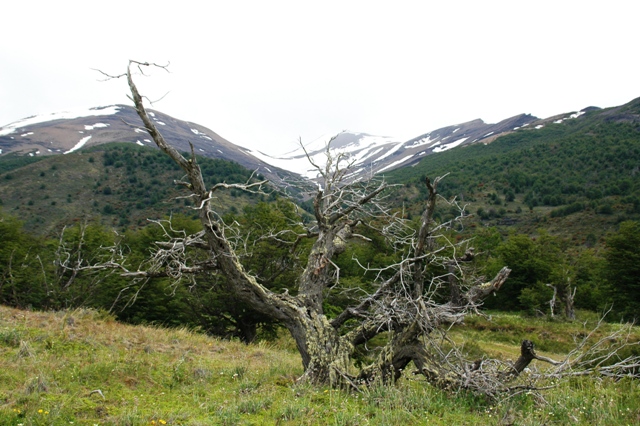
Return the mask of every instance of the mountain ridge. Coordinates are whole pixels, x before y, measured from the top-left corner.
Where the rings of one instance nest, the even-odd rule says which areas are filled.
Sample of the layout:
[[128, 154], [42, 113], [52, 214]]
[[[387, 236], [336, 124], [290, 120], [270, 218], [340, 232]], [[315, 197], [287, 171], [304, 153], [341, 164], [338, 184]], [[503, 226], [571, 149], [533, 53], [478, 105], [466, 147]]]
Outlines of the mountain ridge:
[[[402, 185], [402, 190], [394, 191], [397, 205], [405, 205], [410, 214], [414, 199], [422, 199], [424, 176], [448, 175], [438, 189], [447, 198], [457, 196], [466, 203], [485, 225], [518, 224], [519, 229], [532, 233], [540, 225], [537, 218], [548, 217], [556, 232], [572, 232], [577, 241], [587, 240], [590, 233], [598, 238], [622, 218], [635, 218], [640, 210], [640, 201], [637, 196], [637, 133], [640, 129], [640, 98], [622, 106], [604, 109], [588, 107], [579, 112], [562, 114], [529, 123], [532, 117], [524, 114], [491, 125], [479, 119], [439, 129], [405, 142], [363, 133], [341, 133], [331, 143], [356, 160], [354, 170], [381, 168], [381, 157], [386, 156], [392, 165], [412, 150], [419, 153], [424, 149], [441, 153], [437, 156], [418, 155], [413, 165], [382, 172], [389, 183]], [[0, 202], [7, 211], [17, 210], [34, 227], [45, 225], [51, 217], [81, 218], [86, 214], [108, 217], [107, 223], [123, 226], [140, 224], [149, 217], [163, 214], [177, 211], [178, 204], [160, 205], [162, 201], [181, 196], [177, 193], [166, 193], [166, 184], [180, 178], [181, 171], [157, 150], [147, 149], [148, 141], [121, 143], [119, 158], [107, 145], [93, 142], [99, 138], [94, 135], [80, 150], [72, 151], [92, 130], [85, 129], [101, 122], [101, 117], [90, 117], [88, 123], [70, 133], [74, 138], [55, 155], [0, 155]], [[199, 162], [208, 184], [244, 182], [251, 175], [251, 171], [222, 173], [230, 166], [213, 165], [204, 157]], [[297, 176], [298, 183], [306, 184], [305, 193], [289, 191], [304, 209], [309, 207], [309, 195], [318, 186]], [[18, 126], [3, 138], [27, 139], [32, 129], [37, 136], [38, 128], [26, 129]], [[324, 155], [324, 139], [305, 146], [310, 157]], [[189, 133], [206, 142], [214, 133], [204, 134], [205, 129], [192, 124], [186, 124]], [[292, 157], [313, 172], [301, 147]], [[224, 199], [222, 209], [244, 205], [238, 200]], [[154, 112], [154, 119], [170, 125], [169, 119]], [[587, 229], [595, 222], [602, 232]], [[177, 176], [165, 174], [173, 168]], [[27, 165], [40, 159], [42, 164]], [[99, 131], [111, 126], [96, 126]], [[74, 207], [76, 202], [82, 202], [84, 206]], [[234, 181], [229, 180], [230, 175], [238, 176]], [[471, 144], [463, 149], [452, 148]], [[134, 132], [135, 138], [144, 136]], [[44, 149], [41, 145], [30, 149]]]
[[[112, 142], [126, 142], [156, 148], [133, 107], [125, 105], [114, 105], [94, 108], [76, 113], [58, 113], [45, 116], [34, 116], [0, 127], [0, 154], [15, 152], [30, 156], [43, 155], [66, 154], [81, 149]], [[250, 154], [250, 150], [232, 143], [211, 130], [199, 124], [175, 118], [156, 110], [149, 110], [149, 114], [167, 141], [180, 151], [190, 152], [192, 144], [194, 153], [208, 157], [233, 161], [248, 169], [260, 173], [279, 186], [287, 186], [286, 182], [299, 180], [298, 176], [263, 162]]]
[[[374, 174], [414, 164], [420, 160], [422, 156], [485, 139], [492, 135], [499, 135], [518, 125], [525, 125], [538, 119], [532, 116], [523, 114], [490, 125], [479, 119], [438, 129], [406, 141], [386, 136], [377, 136], [359, 132], [342, 132], [336, 135], [323, 136], [282, 156], [274, 156], [262, 150], [252, 150], [232, 143], [211, 130], [199, 124], [175, 118], [156, 110], [149, 110], [149, 114], [168, 141], [178, 149], [188, 152], [192, 143], [197, 154], [234, 161], [265, 176], [280, 187], [287, 187], [300, 176], [310, 180], [319, 180], [319, 172], [308, 160], [320, 165], [324, 163], [327, 143], [331, 140], [331, 152], [345, 154], [354, 169], [349, 178], [361, 179]], [[113, 105], [75, 112], [66, 112], [30, 117], [11, 123], [0, 128], [0, 154], [14, 152], [32, 155], [65, 154], [83, 148], [111, 142], [129, 142], [144, 146], [155, 147], [133, 107], [125, 105]]]
[[[180, 150], [186, 152], [193, 150], [196, 154], [233, 161], [264, 176], [281, 188], [304, 185], [310, 181], [320, 182], [322, 167], [326, 160], [327, 143], [331, 142], [330, 151], [334, 158], [341, 157], [351, 168], [348, 180], [359, 180], [400, 168], [416, 166], [425, 156], [476, 143], [489, 144], [499, 137], [527, 127], [538, 129], [550, 124], [579, 117], [588, 111], [600, 109], [596, 107], [587, 107], [580, 111], [565, 113], [542, 119], [529, 114], [519, 114], [494, 123], [485, 123], [481, 118], [436, 129], [406, 141], [387, 136], [376, 136], [365, 133], [347, 132], [323, 136], [281, 156], [274, 156], [264, 150], [249, 149], [232, 143], [211, 130], [199, 124], [175, 118], [156, 110], [149, 110], [149, 114], [167, 141]], [[133, 107], [125, 104], [94, 108], [77, 113], [70, 112], [31, 117], [0, 127], [0, 155], [13, 152], [31, 155], [65, 154], [83, 148], [110, 142], [128, 142], [156, 148]], [[629, 122], [640, 121], [629, 105], [640, 101], [639, 97], [625, 105], [606, 109], [608, 119]]]

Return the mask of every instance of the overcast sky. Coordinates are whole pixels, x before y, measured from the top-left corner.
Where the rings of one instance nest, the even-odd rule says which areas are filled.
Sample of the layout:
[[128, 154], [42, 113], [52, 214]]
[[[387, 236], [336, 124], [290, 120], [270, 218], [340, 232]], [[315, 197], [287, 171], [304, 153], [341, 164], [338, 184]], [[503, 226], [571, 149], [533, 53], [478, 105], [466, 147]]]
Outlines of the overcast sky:
[[30, 115], [129, 102], [125, 80], [102, 82], [96, 68], [115, 75], [125, 71], [128, 59], [169, 63], [171, 74], [159, 73], [136, 81], [150, 99], [164, 98], [153, 107], [174, 117], [202, 124], [234, 143], [276, 154], [293, 147], [299, 138], [308, 143], [324, 134], [347, 130], [408, 139], [438, 128], [480, 118], [491, 123], [523, 112], [543, 117], [591, 106], [607, 107], [622, 104], [640, 96], [640, 55], [638, 28], [640, 1], [566, 1], [416, 1], [330, 1], [230, 1], [44, 1], [5, 1], [0, 28], [0, 126]]

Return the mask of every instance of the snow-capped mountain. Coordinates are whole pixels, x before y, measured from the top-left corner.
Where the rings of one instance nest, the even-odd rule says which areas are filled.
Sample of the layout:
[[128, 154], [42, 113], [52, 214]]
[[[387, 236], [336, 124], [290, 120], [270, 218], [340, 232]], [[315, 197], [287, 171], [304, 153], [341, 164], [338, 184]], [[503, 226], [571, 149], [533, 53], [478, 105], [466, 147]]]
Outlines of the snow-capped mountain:
[[336, 135], [326, 135], [310, 143], [277, 157], [258, 151], [253, 151], [252, 154], [265, 162], [293, 172], [312, 180], [317, 180], [320, 176], [320, 170], [326, 165], [327, 153], [327, 145], [330, 149], [330, 155], [336, 159], [340, 159], [343, 165], [352, 164], [354, 171], [366, 168], [367, 163], [376, 160], [382, 161], [384, 157], [391, 155], [396, 148], [402, 145], [401, 141], [390, 137], [382, 136], [374, 136], [364, 133], [357, 133], [343, 132]]
[[[124, 105], [114, 105], [105, 107], [93, 108], [87, 110], [71, 111], [31, 117], [0, 127], [0, 155], [15, 152], [33, 156], [39, 155], [66, 154], [82, 148], [112, 142], [129, 142], [151, 147], [155, 146], [133, 107]], [[249, 150], [231, 143], [206, 127], [193, 123], [177, 119], [158, 111], [148, 110], [149, 114], [167, 141], [182, 152], [190, 152], [190, 143], [193, 143], [195, 153], [209, 157], [234, 161], [251, 170], [255, 170], [279, 186], [287, 186], [293, 182], [299, 181], [300, 177], [290, 172], [266, 163], [251, 154]]]
[[401, 141], [392, 137], [374, 136], [364, 133], [344, 132], [334, 136], [324, 136], [306, 146], [278, 157], [270, 156], [266, 153], [256, 151], [250, 152], [265, 162], [296, 173], [312, 180], [318, 180], [320, 176], [319, 170], [310, 163], [323, 167], [326, 162], [326, 146], [330, 141], [330, 151], [333, 158], [337, 159], [339, 155], [343, 165], [351, 164], [351, 170], [347, 178], [358, 180], [401, 167], [410, 166], [417, 163], [426, 155], [445, 151], [456, 147], [474, 143], [489, 143], [499, 136], [529, 125], [538, 121], [536, 117], [523, 114], [502, 121], [496, 124], [488, 124], [479, 119], [464, 123], [435, 130], [407, 141]]
[[[234, 161], [265, 176], [281, 188], [296, 185], [306, 180], [321, 181], [321, 171], [327, 161], [327, 145], [333, 161], [339, 161], [342, 167], [351, 166], [347, 179], [360, 180], [401, 167], [412, 166], [428, 155], [475, 143], [490, 143], [498, 137], [528, 126], [533, 129], [579, 116], [582, 112], [565, 114], [541, 120], [528, 114], [518, 115], [490, 125], [479, 119], [434, 130], [407, 141], [385, 136], [375, 136], [364, 133], [342, 132], [337, 135], [325, 136], [280, 156], [274, 156], [269, 153], [245, 148], [231, 143], [209, 129], [194, 123], [176, 119], [160, 112], [151, 110], [150, 115], [167, 141], [181, 151], [188, 152], [192, 143], [197, 154]], [[15, 152], [31, 155], [66, 154], [88, 146], [111, 142], [129, 142], [145, 146], [155, 147], [132, 106], [114, 105], [81, 111], [67, 112], [31, 117], [0, 127], [0, 155]]]

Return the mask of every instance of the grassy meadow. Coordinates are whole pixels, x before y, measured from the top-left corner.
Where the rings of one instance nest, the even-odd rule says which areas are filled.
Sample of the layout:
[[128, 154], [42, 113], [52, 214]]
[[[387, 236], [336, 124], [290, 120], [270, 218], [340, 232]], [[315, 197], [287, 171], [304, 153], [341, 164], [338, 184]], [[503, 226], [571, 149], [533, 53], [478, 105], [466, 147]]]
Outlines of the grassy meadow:
[[[449, 393], [431, 387], [418, 376], [408, 375], [391, 388], [372, 388], [359, 393], [313, 387], [295, 381], [302, 373], [300, 358], [292, 342], [284, 336], [275, 342], [247, 345], [234, 341], [224, 341], [189, 330], [120, 324], [103, 312], [88, 310], [37, 312], [0, 307], [0, 425], [369, 425], [504, 425], [579, 424], [631, 425], [640, 423], [640, 382], [633, 379], [614, 381], [593, 376], [543, 384], [550, 388], [540, 392], [525, 392], [505, 399], [489, 400], [465, 393]], [[572, 323], [524, 318], [514, 315], [496, 314], [492, 320], [480, 317], [470, 318], [465, 326], [452, 330], [451, 336], [473, 355], [487, 354], [505, 359], [516, 359], [521, 338], [533, 340], [541, 354], [558, 359], [569, 350], [574, 338], [596, 323], [596, 317], [588, 316]], [[532, 369], [545, 369], [545, 364], [534, 361]], [[603, 334], [617, 325], [606, 325]], [[635, 330], [635, 339], [640, 338], [640, 330]]]

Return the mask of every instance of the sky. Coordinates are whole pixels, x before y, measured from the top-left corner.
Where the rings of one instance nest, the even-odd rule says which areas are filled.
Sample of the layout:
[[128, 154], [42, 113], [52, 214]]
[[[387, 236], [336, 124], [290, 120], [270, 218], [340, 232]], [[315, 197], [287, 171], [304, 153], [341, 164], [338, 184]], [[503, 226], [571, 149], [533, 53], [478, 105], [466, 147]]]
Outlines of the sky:
[[438, 128], [480, 118], [490, 124], [524, 112], [543, 118], [592, 106], [607, 107], [624, 104], [640, 95], [637, 19], [640, 14], [639, 0], [467, 1], [396, 0], [250, 1], [147, 1], [143, 0], [79, 1], [37, 1], [23, 0], [4, 3], [0, 28], [0, 126], [32, 115], [116, 104], [130, 104], [125, 79], [106, 80], [96, 69], [112, 75], [124, 73], [129, 59], [169, 65], [168, 72], [158, 69], [145, 76], [135, 76], [141, 92], [154, 102], [153, 108], [175, 117], [201, 124], [235, 144], [277, 155], [325, 135], [345, 130], [408, 140]]

